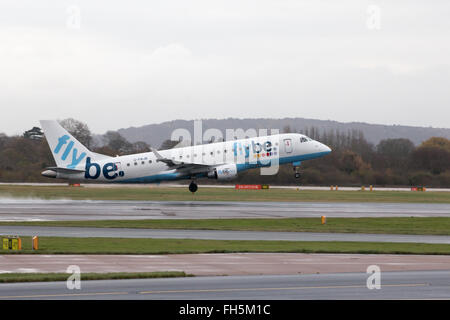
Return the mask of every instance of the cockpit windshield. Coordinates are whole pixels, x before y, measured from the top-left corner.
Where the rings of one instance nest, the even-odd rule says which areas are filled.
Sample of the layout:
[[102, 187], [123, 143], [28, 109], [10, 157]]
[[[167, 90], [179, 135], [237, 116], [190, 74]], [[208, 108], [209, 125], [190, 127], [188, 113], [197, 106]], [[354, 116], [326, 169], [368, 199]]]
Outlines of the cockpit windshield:
[[302, 136], [300, 139], [300, 142], [303, 143], [309, 141], [313, 140], [312, 139], [306, 136]]

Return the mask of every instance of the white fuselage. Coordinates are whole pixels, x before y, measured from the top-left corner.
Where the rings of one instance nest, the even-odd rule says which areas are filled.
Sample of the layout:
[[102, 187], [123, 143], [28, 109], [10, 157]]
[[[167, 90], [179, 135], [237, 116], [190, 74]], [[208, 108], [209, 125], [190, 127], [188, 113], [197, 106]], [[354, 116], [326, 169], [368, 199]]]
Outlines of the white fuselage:
[[[124, 183], [143, 183], [182, 179], [207, 176], [205, 166], [212, 168], [223, 165], [235, 165], [237, 172], [253, 168], [273, 166], [289, 163], [299, 165], [301, 161], [317, 158], [330, 153], [331, 149], [325, 145], [300, 134], [281, 134], [275, 135], [228, 141], [158, 151], [159, 155], [181, 165], [190, 165], [189, 171], [185, 171], [181, 168], [174, 168], [163, 161], [159, 161], [156, 154], [152, 152], [98, 159], [87, 158], [84, 167], [78, 168], [87, 171], [68, 175], [59, 172], [58, 177], [83, 181], [90, 181]], [[201, 166], [197, 174], [195, 170], [196, 165]]]

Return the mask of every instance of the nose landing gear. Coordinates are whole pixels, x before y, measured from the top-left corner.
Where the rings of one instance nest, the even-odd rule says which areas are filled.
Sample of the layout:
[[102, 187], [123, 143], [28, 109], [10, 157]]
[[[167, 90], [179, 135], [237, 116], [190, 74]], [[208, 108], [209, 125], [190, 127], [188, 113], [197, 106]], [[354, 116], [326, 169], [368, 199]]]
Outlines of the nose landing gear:
[[301, 175], [299, 171], [299, 167], [294, 167], [295, 177], [297, 179], [298, 179], [302, 176]]
[[291, 163], [293, 164], [293, 168], [295, 173], [295, 178], [298, 179], [299, 179], [301, 175], [299, 171], [299, 167], [301, 163], [300, 161], [298, 161]]

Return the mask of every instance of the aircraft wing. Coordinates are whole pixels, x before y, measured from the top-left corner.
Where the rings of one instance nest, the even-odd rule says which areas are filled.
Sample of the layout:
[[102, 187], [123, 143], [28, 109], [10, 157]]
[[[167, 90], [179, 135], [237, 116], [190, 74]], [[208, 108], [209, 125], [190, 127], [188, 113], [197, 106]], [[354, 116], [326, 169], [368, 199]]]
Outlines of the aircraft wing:
[[197, 163], [189, 163], [178, 161], [164, 157], [158, 152], [154, 149], [150, 149], [154, 153], [157, 160], [156, 161], [164, 163], [173, 169], [187, 174], [191, 174], [206, 173], [210, 171], [215, 167], [222, 164], [216, 164], [212, 165]]

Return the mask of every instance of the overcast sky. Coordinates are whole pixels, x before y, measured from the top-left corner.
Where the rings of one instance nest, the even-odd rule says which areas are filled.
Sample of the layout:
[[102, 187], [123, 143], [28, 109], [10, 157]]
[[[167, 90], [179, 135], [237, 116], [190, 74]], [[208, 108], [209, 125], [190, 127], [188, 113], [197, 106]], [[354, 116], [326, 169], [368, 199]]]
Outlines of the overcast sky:
[[19, 134], [37, 124], [39, 119], [61, 119], [72, 117], [87, 123], [94, 133], [103, 133], [108, 130], [178, 119], [265, 117], [278, 118], [295, 117], [376, 123], [442, 127], [450, 128], [450, 0], [349, 1], [287, 0], [122, 1], [2, 0], [0, 4], [0, 132]]

